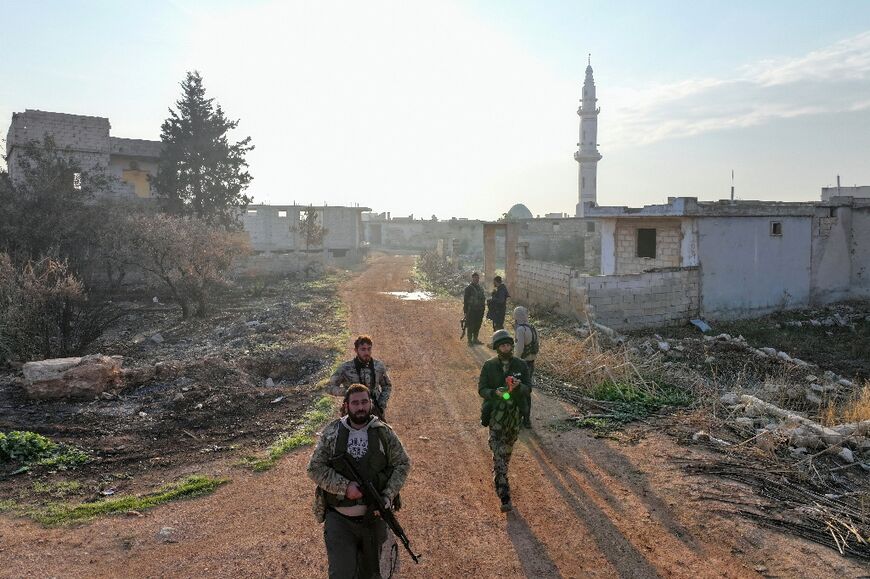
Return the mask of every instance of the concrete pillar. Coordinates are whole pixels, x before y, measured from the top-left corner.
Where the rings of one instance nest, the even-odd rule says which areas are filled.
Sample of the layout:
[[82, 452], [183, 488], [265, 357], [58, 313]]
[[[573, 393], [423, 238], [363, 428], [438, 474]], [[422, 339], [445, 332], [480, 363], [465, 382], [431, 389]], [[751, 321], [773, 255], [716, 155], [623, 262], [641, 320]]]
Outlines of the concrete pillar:
[[506, 261], [505, 274], [505, 279], [504, 281], [507, 285], [509, 290], [516, 281], [518, 269], [517, 262], [518, 252], [519, 224], [515, 223], [505, 223], [505, 257]]
[[500, 224], [490, 223], [483, 223], [484, 251], [484, 284], [490, 283], [495, 274], [496, 266], [496, 232]]

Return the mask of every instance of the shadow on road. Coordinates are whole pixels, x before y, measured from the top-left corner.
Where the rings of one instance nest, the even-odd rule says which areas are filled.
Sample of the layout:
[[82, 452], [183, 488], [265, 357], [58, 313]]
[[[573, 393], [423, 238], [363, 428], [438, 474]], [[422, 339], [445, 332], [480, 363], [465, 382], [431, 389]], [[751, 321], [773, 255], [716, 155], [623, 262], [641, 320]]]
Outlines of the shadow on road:
[[621, 577], [644, 578], [654, 578], [659, 576], [655, 568], [632, 544], [611, 521], [607, 514], [603, 512], [575, 481], [567, 477], [560, 476], [558, 468], [553, 464], [560, 464], [553, 460], [535, 433], [531, 433], [526, 442], [531, 455], [538, 463], [545, 476], [563, 499], [567, 507], [571, 509], [579, 520], [583, 521], [602, 554], [606, 557]]
[[[526, 577], [549, 577], [563, 579], [554, 561], [550, 558], [546, 546], [539, 540], [519, 511], [515, 510], [507, 515], [507, 532], [516, 552]], [[529, 557], [530, 552], [533, 556]]]

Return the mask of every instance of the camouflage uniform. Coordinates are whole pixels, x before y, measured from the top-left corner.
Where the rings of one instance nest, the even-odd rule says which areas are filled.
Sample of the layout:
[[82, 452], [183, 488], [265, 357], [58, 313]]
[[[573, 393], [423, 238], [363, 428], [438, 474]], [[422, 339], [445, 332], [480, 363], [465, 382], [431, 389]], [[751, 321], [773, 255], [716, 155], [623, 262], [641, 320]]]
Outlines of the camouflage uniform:
[[[500, 358], [496, 356], [485, 362], [481, 370], [478, 387], [479, 394], [484, 400], [484, 404], [492, 405], [489, 426], [490, 430], [489, 445], [493, 454], [493, 476], [496, 493], [503, 503], [510, 500], [510, 489], [508, 479], [508, 467], [514, 444], [518, 435], [521, 421], [520, 404], [521, 398], [530, 392], [530, 380], [528, 366], [520, 358], [510, 357], [506, 370]], [[510, 399], [505, 400], [496, 393], [497, 388], [506, 387], [505, 380], [509, 375], [519, 380], [519, 385], [515, 387]]]
[[[385, 366], [380, 360], [371, 359], [371, 368], [364, 367], [358, 371], [356, 367], [360, 364], [354, 359], [341, 364], [329, 379], [327, 389], [330, 394], [337, 396], [343, 396], [348, 386], [355, 383], [363, 384], [369, 387], [375, 405], [381, 412], [376, 414], [385, 413], [392, 389], [392, 384]], [[371, 375], [372, 368], [374, 372], [374, 381]]]
[[[315, 497], [314, 512], [316, 520], [322, 524], [326, 510], [326, 498], [323, 492], [344, 496], [350, 481], [335, 471], [330, 465], [330, 460], [335, 454], [335, 447], [338, 436], [341, 420], [335, 420], [324, 428], [308, 465], [308, 476], [319, 485]], [[405, 481], [410, 470], [410, 460], [396, 434], [387, 424], [376, 419], [369, 428], [383, 428], [384, 453], [393, 471], [382, 492], [383, 496], [392, 501], [399, 492]]]
[[[395, 542], [381, 518], [373, 517], [371, 511], [360, 517], [346, 517], [339, 513], [341, 507], [329, 507], [344, 499], [350, 480], [333, 468], [331, 459], [336, 455], [341, 430], [345, 428], [338, 419], [325, 427], [308, 465], [308, 476], [317, 483], [313, 510], [317, 521], [324, 524], [324, 534], [329, 562], [329, 577], [346, 577], [377, 578], [390, 575], [389, 569], [395, 568], [397, 561]], [[410, 460], [397, 436], [387, 424], [373, 417], [368, 427], [368, 454], [372, 452], [371, 443], [379, 444], [379, 452], [386, 460], [384, 470], [370, 473], [373, 479], [384, 484], [376, 483], [383, 497], [391, 502], [395, 500], [407, 477], [410, 467]], [[365, 504], [361, 500], [344, 502]]]

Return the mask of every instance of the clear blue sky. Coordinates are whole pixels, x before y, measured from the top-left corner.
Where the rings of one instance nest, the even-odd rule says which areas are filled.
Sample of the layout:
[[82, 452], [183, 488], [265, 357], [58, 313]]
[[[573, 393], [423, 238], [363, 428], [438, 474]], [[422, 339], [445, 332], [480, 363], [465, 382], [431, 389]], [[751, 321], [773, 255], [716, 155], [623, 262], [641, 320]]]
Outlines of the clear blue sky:
[[723, 1], [667, 2], [508, 0], [369, 2], [162, 1], [142, 3], [84, 0], [73, 2], [0, 0], [0, 50], [4, 56], [0, 84], [0, 127], [7, 127], [12, 113], [27, 108], [110, 117], [115, 136], [156, 139], [186, 70], [200, 69], [208, 91], [239, 124], [238, 137], [250, 135], [257, 148], [249, 157], [254, 180], [250, 191], [259, 202], [359, 204], [400, 215], [495, 218], [516, 202], [525, 202], [535, 214], [572, 211], [577, 200], [577, 167], [572, 157], [578, 130], [577, 109], [587, 54], [591, 52], [599, 100], [599, 204], [640, 206], [680, 194], [715, 200], [727, 195], [732, 168], [739, 198], [809, 201], [841, 173], [844, 184], [870, 184], [870, 1]]

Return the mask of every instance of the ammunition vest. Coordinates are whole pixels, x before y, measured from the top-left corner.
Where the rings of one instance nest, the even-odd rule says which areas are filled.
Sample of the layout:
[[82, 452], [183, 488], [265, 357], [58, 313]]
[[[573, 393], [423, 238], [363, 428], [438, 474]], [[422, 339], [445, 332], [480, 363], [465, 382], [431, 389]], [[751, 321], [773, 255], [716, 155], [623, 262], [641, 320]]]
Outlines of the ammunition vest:
[[[392, 473], [392, 469], [387, 468], [387, 459], [381, 447], [385, 446], [384, 437], [381, 433], [381, 427], [369, 427], [366, 432], [368, 439], [368, 446], [366, 454], [359, 459], [350, 458], [356, 465], [359, 471], [363, 476], [371, 479], [378, 491], [383, 491]], [[340, 456], [347, 452], [347, 447], [350, 431], [344, 424], [340, 424], [334, 450], [335, 456]], [[364, 504], [363, 499], [351, 500], [343, 496], [326, 493], [326, 502], [331, 507], [344, 507]], [[341, 463], [336, 461], [331, 465], [338, 473], [350, 480], [354, 480], [351, 472]]]

